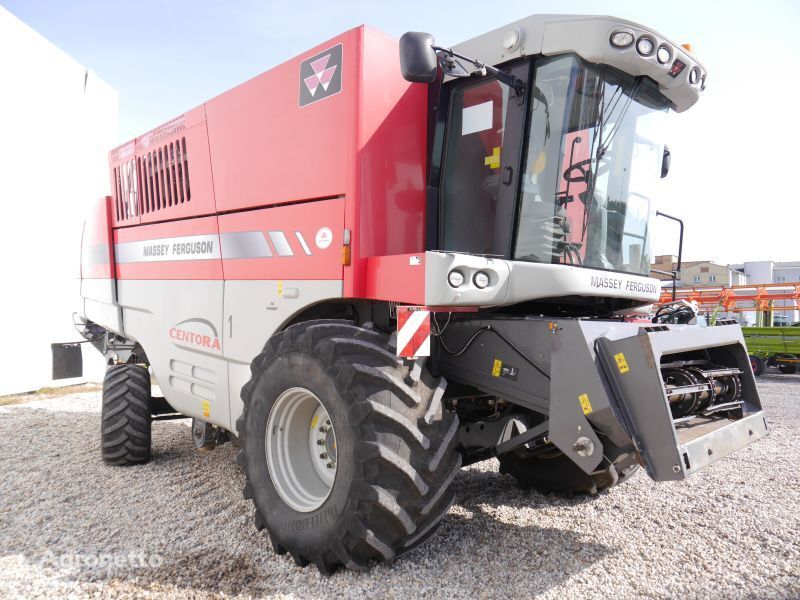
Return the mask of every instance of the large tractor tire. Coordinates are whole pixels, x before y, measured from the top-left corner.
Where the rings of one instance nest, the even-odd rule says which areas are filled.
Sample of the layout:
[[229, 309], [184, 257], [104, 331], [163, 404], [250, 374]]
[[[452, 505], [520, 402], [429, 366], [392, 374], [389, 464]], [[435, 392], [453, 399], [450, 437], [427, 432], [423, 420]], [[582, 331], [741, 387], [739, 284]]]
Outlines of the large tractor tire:
[[639, 467], [632, 457], [627, 457], [599, 474], [589, 475], [559, 450], [555, 449], [534, 453], [524, 448], [519, 448], [498, 457], [500, 464], [500, 473], [512, 475], [523, 488], [536, 490], [545, 494], [553, 493], [570, 497], [579, 494], [595, 495], [610, 488], [630, 480]]
[[115, 465], [128, 465], [146, 463], [151, 457], [151, 387], [149, 371], [145, 367], [132, 364], [108, 366], [103, 383], [101, 425], [101, 449], [104, 462]]
[[288, 552], [300, 567], [313, 562], [323, 574], [330, 574], [342, 565], [356, 570], [367, 568], [371, 562], [389, 560], [418, 545], [433, 533], [453, 501], [452, 482], [462, 463], [456, 450], [458, 418], [441, 404], [446, 381], [431, 377], [421, 361], [408, 363], [396, 357], [386, 335], [344, 321], [322, 320], [294, 325], [272, 337], [251, 365], [252, 379], [242, 388], [243, 414], [236, 423], [242, 449], [237, 461], [245, 468], [247, 481], [242, 494], [255, 504], [255, 526], [267, 530], [274, 550], [280, 554]]

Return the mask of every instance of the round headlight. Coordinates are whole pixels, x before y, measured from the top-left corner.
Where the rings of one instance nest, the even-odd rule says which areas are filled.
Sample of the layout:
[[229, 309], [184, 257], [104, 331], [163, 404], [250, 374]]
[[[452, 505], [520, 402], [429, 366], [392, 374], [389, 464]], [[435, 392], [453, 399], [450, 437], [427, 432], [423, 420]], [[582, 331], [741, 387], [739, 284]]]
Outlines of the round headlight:
[[652, 38], [644, 36], [641, 36], [638, 40], [636, 46], [637, 52], [643, 56], [649, 56], [654, 52], [655, 44]]
[[480, 289], [486, 288], [489, 285], [490, 281], [489, 275], [482, 271], [478, 271], [473, 277], [473, 282], [476, 287]]
[[457, 270], [452, 270], [448, 275], [448, 281], [451, 286], [455, 288], [459, 287], [463, 284], [465, 279], [463, 274]]
[[670, 62], [672, 57], [672, 52], [669, 46], [663, 44], [658, 48], [657, 55], [657, 59], [660, 64], [666, 64]]
[[630, 32], [626, 31], [618, 31], [611, 34], [610, 41], [611, 45], [618, 48], [625, 48], [629, 46], [633, 43], [634, 39], [634, 35]]
[[689, 83], [692, 85], [696, 85], [700, 80], [700, 71], [698, 67], [693, 67], [689, 74]]
[[521, 38], [521, 30], [518, 28], [514, 28], [508, 31], [507, 31], [503, 38], [502, 45], [504, 49], [508, 51], [512, 51], [516, 49], [520, 44]]

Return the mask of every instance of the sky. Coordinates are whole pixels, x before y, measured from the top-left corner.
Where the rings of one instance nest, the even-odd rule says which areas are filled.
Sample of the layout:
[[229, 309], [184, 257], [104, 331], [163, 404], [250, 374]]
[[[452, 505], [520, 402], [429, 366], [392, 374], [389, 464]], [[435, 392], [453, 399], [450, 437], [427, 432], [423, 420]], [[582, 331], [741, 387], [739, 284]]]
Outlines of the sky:
[[[441, 45], [454, 44], [534, 13], [608, 14], [641, 23], [678, 43], [691, 42], [695, 55], [708, 70], [707, 88], [696, 105], [684, 114], [672, 113], [667, 142], [672, 152], [672, 169], [662, 185], [659, 209], [685, 219], [684, 259], [711, 260], [724, 264], [755, 260], [800, 260], [800, 191], [796, 181], [794, 156], [800, 137], [800, 78], [796, 74], [800, 65], [800, 3], [795, 0], [725, 1], [672, 0], [668, 2], [561, 0], [482, 2], [464, 0], [457, 2], [355, 0], [287, 2], [240, 0], [224, 2], [177, 0], [124, 2], [103, 0], [39, 1], [0, 0], [2, 5], [118, 90], [120, 97], [118, 141], [124, 142], [240, 83], [354, 26], [364, 23], [398, 37], [407, 30], [430, 31]], [[664, 221], [655, 226], [653, 254], [668, 254], [677, 252], [677, 227]]]

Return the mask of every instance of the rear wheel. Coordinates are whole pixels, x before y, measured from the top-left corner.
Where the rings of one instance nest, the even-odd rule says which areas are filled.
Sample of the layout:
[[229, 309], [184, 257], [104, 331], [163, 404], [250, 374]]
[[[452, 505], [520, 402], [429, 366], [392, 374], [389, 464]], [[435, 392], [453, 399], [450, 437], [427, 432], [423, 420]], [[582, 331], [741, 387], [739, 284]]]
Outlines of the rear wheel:
[[121, 465], [141, 464], [147, 462], [151, 455], [151, 388], [149, 371], [143, 366], [130, 364], [108, 366], [103, 384], [101, 424], [101, 448], [103, 460], [108, 464]]
[[576, 464], [560, 451], [555, 449], [533, 453], [524, 447], [499, 456], [501, 473], [512, 475], [522, 487], [535, 489], [542, 493], [554, 493], [570, 496], [581, 493], [594, 495], [629, 480], [638, 469], [638, 465], [631, 456], [626, 456], [604, 471], [591, 475], [587, 474]]
[[759, 376], [763, 374], [765, 369], [765, 363], [763, 359], [759, 357], [754, 355], [749, 355], [752, 370], [755, 376]]
[[342, 321], [313, 321], [291, 326], [270, 339], [263, 352], [252, 362], [252, 379], [243, 389], [244, 412], [236, 425], [243, 445], [238, 461], [246, 469], [247, 481], [243, 493], [255, 503], [255, 527], [267, 530], [276, 553], [289, 552], [299, 566], [313, 562], [324, 573], [331, 573], [341, 565], [354, 569], [366, 568], [372, 561], [390, 560], [430, 537], [453, 501], [451, 484], [462, 463], [456, 450], [458, 418], [443, 407], [444, 380], [431, 377], [421, 361], [409, 364], [396, 357], [386, 335]]

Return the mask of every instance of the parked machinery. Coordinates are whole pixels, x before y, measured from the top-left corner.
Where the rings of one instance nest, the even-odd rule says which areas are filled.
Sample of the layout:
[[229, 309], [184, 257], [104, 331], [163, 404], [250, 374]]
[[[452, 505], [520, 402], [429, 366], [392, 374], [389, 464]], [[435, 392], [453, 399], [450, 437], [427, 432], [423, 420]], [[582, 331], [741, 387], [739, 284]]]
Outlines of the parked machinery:
[[[274, 549], [328, 573], [341, 566], [358, 569], [405, 552], [430, 537], [454, 499], [453, 481], [462, 465], [497, 456], [501, 470], [542, 491], [595, 493], [626, 480], [640, 465], [656, 481], [679, 480], [768, 433], [739, 326], [701, 328], [690, 325], [626, 322], [624, 314], [659, 299], [659, 282], [649, 277], [652, 185], [669, 170], [662, 137], [669, 111], [684, 112], [698, 100], [706, 83], [706, 69], [689, 51], [650, 29], [615, 17], [539, 16], [526, 18], [453, 47], [439, 48], [429, 34], [408, 33], [399, 42], [362, 26], [346, 32], [118, 147], [109, 153], [113, 195], [101, 202], [84, 229], [82, 259], [83, 322], [110, 365], [103, 391], [102, 454], [108, 463], [133, 464], [150, 460], [151, 421], [185, 415], [195, 419], [194, 443], [205, 449], [232, 438], [238, 446], [258, 529], [267, 529]], [[152, 397], [149, 370], [165, 396]]]

